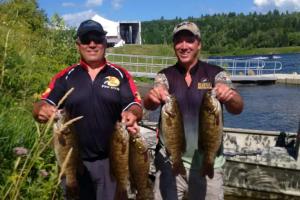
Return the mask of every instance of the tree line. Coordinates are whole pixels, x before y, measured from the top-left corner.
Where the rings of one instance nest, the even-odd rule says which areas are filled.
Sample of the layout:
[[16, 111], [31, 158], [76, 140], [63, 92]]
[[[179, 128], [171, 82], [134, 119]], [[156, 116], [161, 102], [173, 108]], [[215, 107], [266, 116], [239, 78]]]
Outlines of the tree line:
[[[37, 0], [0, 0], [0, 35], [2, 39], [0, 42], [0, 92], [4, 90], [15, 97], [22, 99], [28, 94], [32, 95], [37, 92], [41, 92], [48, 82], [50, 77], [62, 68], [72, 64], [78, 62], [78, 55], [76, 51], [74, 38], [75, 34], [75, 29], [64, 29], [65, 25], [63, 19], [57, 14], [49, 18], [39, 6]], [[198, 18], [190, 17], [186, 19], [178, 18], [167, 20], [163, 18], [156, 20], [142, 22], [142, 39], [144, 44], [172, 44], [171, 34], [175, 25], [182, 21], [187, 20], [195, 22], [200, 28], [202, 37], [202, 48], [209, 53], [218, 53], [232, 50], [273, 47], [300, 46], [300, 12], [287, 13], [280, 13], [277, 9], [264, 14], [254, 12], [247, 15], [242, 13], [238, 14], [233, 12], [226, 14], [205, 15]]]
[[28, 94], [32, 95], [36, 92], [41, 92], [49, 81], [49, 78], [56, 73], [64, 66], [70, 65], [78, 61], [78, 56], [76, 51], [74, 38], [75, 34], [75, 29], [66, 30], [60, 27], [63, 23], [62, 18], [56, 15], [49, 19], [43, 10], [39, 8], [37, 0], [2, 0], [0, 3], [0, 34], [1, 38], [0, 43], [0, 91], [6, 91], [6, 94], [10, 94], [19, 99], [26, 99]]
[[246, 15], [242, 13], [238, 14], [234, 12], [223, 14], [206, 15], [198, 18], [193, 17], [189, 17], [186, 19], [178, 18], [170, 20], [166, 20], [162, 16], [160, 20], [155, 20], [142, 22], [142, 38], [144, 44], [170, 44], [172, 41], [171, 34], [175, 25], [185, 20], [191, 21], [195, 23], [200, 27], [203, 49], [208, 51], [211, 53], [218, 53], [239, 48], [244, 49], [261, 48], [295, 46], [300, 46], [300, 12], [289, 13], [289, 12], [282, 13], [277, 10], [274, 10], [264, 14], [254, 12]]
[[[75, 46], [75, 29], [66, 29], [63, 19], [57, 15], [48, 18], [44, 11], [39, 7], [37, 0], [0, 0], [0, 120], [0, 162], [1, 166], [0, 185], [0, 196], [4, 197], [1, 191], [5, 191], [6, 183], [16, 180], [10, 171], [17, 171], [17, 159], [12, 152], [13, 147], [31, 147], [41, 134], [31, 115], [32, 103], [38, 99], [40, 94], [44, 91], [52, 76], [62, 69], [77, 62], [79, 58]], [[197, 18], [191, 17], [187, 19], [198, 24], [202, 32], [203, 48], [213, 52], [222, 52], [227, 49], [292, 46], [300, 45], [300, 13], [280, 13], [276, 10], [264, 15], [255, 13], [247, 15], [231, 13], [227, 14], [219, 14]], [[32, 172], [22, 187], [22, 199], [48, 199], [53, 192], [48, 180], [56, 180], [55, 172], [44, 178], [39, 176], [39, 169], [45, 169], [50, 172], [55, 171], [54, 161], [54, 156], [52, 151], [44, 157], [39, 157], [34, 165], [36, 171]], [[174, 25], [186, 19], [177, 18], [172, 20], [162, 19], [142, 22], [142, 36], [144, 44], [171, 44], [171, 35]]]

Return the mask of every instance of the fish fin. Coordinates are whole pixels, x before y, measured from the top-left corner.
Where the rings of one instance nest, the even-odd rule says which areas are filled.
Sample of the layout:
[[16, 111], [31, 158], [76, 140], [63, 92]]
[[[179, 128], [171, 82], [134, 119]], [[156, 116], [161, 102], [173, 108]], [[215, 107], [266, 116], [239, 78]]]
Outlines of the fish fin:
[[173, 167], [172, 171], [173, 169], [173, 174], [176, 175], [181, 174], [179, 175], [186, 176], [186, 170], [184, 166], [182, 161], [178, 163], [173, 163], [173, 164], [172, 168]]
[[202, 176], [206, 176], [207, 175], [211, 180], [214, 176], [214, 168], [213, 164], [209, 163], [205, 163], [203, 166], [202, 172]]
[[147, 162], [149, 158], [148, 151], [144, 152], [144, 162]]
[[220, 113], [219, 113], [217, 114], [216, 115], [216, 120], [215, 118], [216, 122], [216, 125], [219, 126], [221, 122], [220, 119], [220, 115], [219, 117]]
[[75, 179], [76, 180], [70, 180], [67, 176], [66, 179], [66, 193], [67, 199], [70, 199], [79, 200], [79, 188], [80, 190], [78, 183], [79, 182]]
[[57, 137], [58, 137], [58, 141], [60, 145], [65, 146], [66, 144], [66, 140], [63, 134], [58, 134]]

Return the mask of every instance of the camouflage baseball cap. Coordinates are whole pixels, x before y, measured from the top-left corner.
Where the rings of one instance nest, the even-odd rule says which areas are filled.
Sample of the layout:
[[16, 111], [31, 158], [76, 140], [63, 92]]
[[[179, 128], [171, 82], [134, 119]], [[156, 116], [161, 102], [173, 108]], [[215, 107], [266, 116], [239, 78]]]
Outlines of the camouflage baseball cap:
[[187, 21], [183, 21], [185, 22], [182, 22], [175, 26], [175, 27], [172, 35], [174, 39], [174, 37], [177, 33], [183, 30], [185, 30], [189, 31], [199, 38], [199, 39], [201, 38], [201, 34], [199, 29], [197, 25], [195, 23]]

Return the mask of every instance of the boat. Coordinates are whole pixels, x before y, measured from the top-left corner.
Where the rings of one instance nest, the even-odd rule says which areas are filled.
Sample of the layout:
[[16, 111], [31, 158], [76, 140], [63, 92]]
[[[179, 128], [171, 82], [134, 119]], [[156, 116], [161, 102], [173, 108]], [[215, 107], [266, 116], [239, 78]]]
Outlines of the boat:
[[226, 157], [226, 163], [224, 169], [224, 178], [225, 194], [227, 195], [265, 199], [300, 199], [300, 159], [297, 160], [299, 149], [300, 133], [289, 133], [270, 131], [244, 129], [224, 128], [224, 137], [223, 141], [224, 147], [224, 154]]
[[[224, 168], [224, 186], [225, 196], [239, 197], [237, 199], [248, 197], [251, 199], [290, 199], [300, 199], [300, 159], [297, 160], [299, 152], [300, 133], [294, 133], [274, 131], [257, 130], [233, 128], [224, 128], [223, 143], [226, 160]], [[146, 140], [149, 144], [149, 146], [152, 151], [151, 155], [154, 156], [154, 149], [157, 142], [155, 128], [157, 123], [151, 122], [143, 122], [141, 125], [141, 132], [146, 136]], [[150, 171], [155, 172], [155, 168], [152, 164]]]

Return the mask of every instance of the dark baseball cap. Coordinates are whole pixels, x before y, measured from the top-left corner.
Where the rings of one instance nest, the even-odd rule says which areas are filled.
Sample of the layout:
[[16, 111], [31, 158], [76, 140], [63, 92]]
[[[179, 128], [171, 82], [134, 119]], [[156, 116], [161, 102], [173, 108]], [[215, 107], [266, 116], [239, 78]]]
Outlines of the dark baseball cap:
[[99, 32], [100, 35], [106, 35], [107, 33], [103, 28], [101, 24], [93, 20], [89, 20], [91, 19], [87, 20], [86, 20], [82, 22], [79, 26], [77, 30], [77, 37], [80, 37], [87, 33], [91, 31], [94, 31]]

